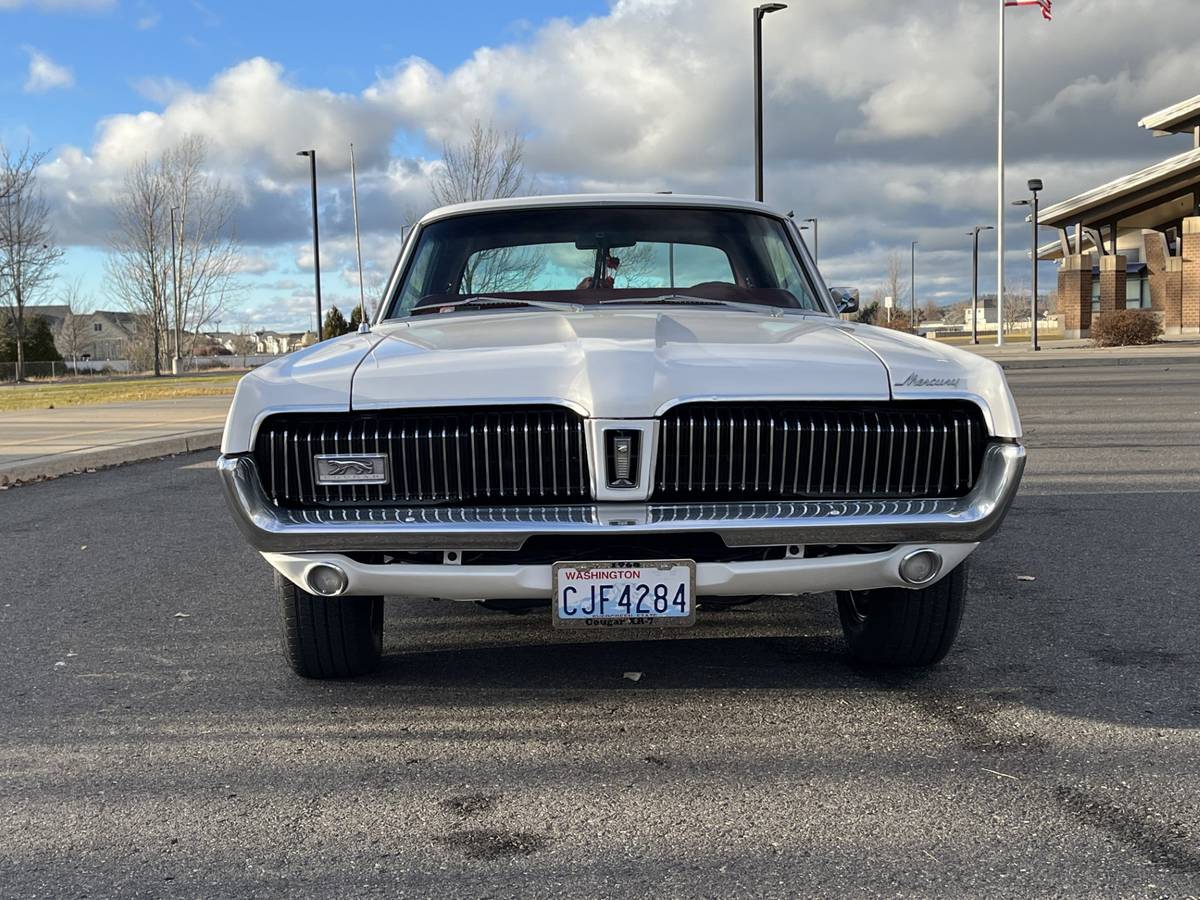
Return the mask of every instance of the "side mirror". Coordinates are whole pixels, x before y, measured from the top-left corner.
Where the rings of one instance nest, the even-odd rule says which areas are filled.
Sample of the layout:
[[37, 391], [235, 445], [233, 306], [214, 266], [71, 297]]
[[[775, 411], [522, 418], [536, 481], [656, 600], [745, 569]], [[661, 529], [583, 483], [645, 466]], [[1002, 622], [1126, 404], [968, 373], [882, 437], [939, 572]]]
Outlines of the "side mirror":
[[857, 288], [847, 287], [831, 287], [830, 292], [838, 313], [842, 315], [859, 311], [860, 292]]

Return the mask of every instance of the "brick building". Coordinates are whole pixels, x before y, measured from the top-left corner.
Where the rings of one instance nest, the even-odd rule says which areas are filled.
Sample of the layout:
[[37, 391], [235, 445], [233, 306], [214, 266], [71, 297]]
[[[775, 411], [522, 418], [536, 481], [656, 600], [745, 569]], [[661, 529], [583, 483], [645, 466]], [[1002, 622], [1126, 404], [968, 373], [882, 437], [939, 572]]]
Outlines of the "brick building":
[[1166, 334], [1200, 334], [1200, 95], [1143, 118], [1138, 124], [1157, 136], [1190, 135], [1193, 148], [1156, 164], [1042, 209], [1039, 220], [1042, 227], [1058, 229], [1058, 241], [1039, 247], [1039, 258], [1060, 261], [1058, 278], [1059, 310], [1066, 337], [1083, 337], [1089, 334], [1093, 315], [1111, 310], [1131, 308], [1160, 316]]

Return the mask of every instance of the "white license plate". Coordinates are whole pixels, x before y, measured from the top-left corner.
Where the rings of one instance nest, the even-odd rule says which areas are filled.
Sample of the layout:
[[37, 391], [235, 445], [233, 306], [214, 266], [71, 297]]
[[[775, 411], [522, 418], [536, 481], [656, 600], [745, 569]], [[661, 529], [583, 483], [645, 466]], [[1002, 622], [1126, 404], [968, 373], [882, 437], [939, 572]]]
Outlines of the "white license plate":
[[553, 565], [553, 624], [557, 627], [624, 627], [689, 626], [695, 624], [695, 563], [690, 560], [657, 560], [653, 561], [561, 562]]

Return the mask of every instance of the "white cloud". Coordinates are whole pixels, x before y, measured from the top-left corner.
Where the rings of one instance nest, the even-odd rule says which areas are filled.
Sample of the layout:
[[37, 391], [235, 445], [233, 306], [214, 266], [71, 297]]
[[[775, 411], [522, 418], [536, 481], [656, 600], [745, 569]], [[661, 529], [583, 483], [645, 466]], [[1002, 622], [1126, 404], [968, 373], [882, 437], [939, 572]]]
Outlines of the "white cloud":
[[28, 72], [23, 88], [26, 93], [40, 93], [59, 88], [68, 88], [74, 85], [74, 77], [70, 69], [56, 63], [45, 54], [32, 47], [25, 47], [29, 58]]

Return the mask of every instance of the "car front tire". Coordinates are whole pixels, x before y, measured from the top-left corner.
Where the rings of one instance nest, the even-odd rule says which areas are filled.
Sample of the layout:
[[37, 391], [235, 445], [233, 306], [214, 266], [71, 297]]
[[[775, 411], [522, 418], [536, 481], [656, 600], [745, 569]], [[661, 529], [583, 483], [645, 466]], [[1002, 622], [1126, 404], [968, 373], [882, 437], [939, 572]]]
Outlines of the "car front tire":
[[282, 629], [282, 645], [285, 658], [295, 673], [303, 677], [317, 679], [348, 678], [368, 674], [378, 667], [382, 651], [383, 615], [383, 598], [366, 596], [322, 597], [303, 591], [276, 571], [275, 586], [280, 606]]
[[965, 561], [936, 583], [923, 589], [886, 588], [877, 590], [838, 592], [837, 599], [843, 632], [852, 656], [864, 665], [884, 667], [927, 667], [937, 664], [947, 655], [957, 636], [966, 604], [968, 567]]

